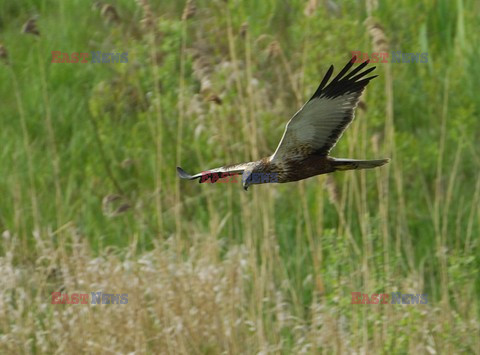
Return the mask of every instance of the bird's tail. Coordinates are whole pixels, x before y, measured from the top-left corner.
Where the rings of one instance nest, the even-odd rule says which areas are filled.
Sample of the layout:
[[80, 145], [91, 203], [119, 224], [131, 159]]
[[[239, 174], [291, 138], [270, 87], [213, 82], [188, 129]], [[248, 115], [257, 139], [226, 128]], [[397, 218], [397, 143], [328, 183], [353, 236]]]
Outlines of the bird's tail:
[[381, 166], [389, 162], [390, 159], [369, 160], [365, 160], [343, 159], [333, 158], [333, 165], [336, 170], [341, 170], [364, 169], [369, 169]]

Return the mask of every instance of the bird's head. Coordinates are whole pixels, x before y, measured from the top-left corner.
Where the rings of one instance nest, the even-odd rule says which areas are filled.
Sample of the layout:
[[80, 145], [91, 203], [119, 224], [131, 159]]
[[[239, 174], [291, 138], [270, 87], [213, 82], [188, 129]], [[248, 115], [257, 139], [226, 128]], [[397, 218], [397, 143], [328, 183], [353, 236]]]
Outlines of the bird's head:
[[247, 191], [249, 186], [252, 184], [252, 175], [254, 171], [254, 167], [250, 167], [245, 169], [242, 175], [242, 184], [245, 191]]
[[271, 174], [270, 170], [265, 167], [265, 164], [262, 160], [257, 162], [251, 163], [248, 167], [244, 169], [242, 177], [242, 184], [245, 191], [247, 191], [248, 187], [253, 184], [260, 184], [272, 182], [277, 182], [273, 177], [276, 173]]

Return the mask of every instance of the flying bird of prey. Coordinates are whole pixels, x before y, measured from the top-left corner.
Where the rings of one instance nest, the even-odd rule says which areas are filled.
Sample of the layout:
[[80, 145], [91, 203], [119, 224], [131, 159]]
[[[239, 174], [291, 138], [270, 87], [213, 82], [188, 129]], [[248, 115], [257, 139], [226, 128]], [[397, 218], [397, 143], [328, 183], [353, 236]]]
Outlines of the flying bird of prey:
[[366, 77], [376, 67], [365, 68], [369, 62], [364, 62], [349, 72], [357, 57], [353, 57], [334, 79], [329, 82], [334, 70], [333, 64], [329, 69], [314, 94], [290, 120], [287, 124], [282, 138], [276, 150], [271, 156], [263, 158], [257, 161], [225, 166], [202, 172], [191, 176], [181, 168], [176, 167], [180, 178], [192, 180], [199, 179], [199, 183], [214, 182], [227, 176], [242, 174], [242, 183], [245, 190], [252, 184], [257, 184], [273, 182], [283, 183], [296, 181], [319, 175], [341, 170], [366, 169], [378, 167], [387, 163], [390, 159], [367, 160], [341, 159], [330, 157], [329, 153], [341, 136], [344, 131], [354, 118], [354, 112], [364, 88], [377, 75]]

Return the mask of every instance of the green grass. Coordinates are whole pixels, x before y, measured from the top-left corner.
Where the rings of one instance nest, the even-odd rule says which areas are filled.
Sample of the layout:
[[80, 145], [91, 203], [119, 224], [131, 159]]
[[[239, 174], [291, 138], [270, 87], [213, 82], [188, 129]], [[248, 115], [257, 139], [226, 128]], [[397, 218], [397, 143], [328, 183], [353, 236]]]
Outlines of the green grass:
[[[312, 15], [305, 15], [306, 1], [196, 1], [196, 14], [182, 22], [183, 2], [150, 3], [154, 24], [150, 29], [141, 25], [146, 10], [133, 1], [115, 1], [121, 21], [111, 24], [85, 1], [51, 1], [0, 2], [0, 42], [9, 52], [9, 64], [0, 64], [0, 167], [0, 230], [4, 236], [0, 248], [0, 353], [104, 352], [173, 353], [353, 353], [479, 353], [480, 231], [480, 149], [479, 48], [480, 5], [474, 1], [420, 1], [381, 2], [377, 8], [359, 1], [318, 2]], [[176, 165], [192, 172], [266, 156], [273, 152], [291, 115], [310, 97], [331, 63], [339, 71], [354, 50], [370, 52], [378, 50], [365, 21], [369, 15], [382, 27], [389, 51], [428, 52], [428, 63], [377, 64], [378, 77], [370, 83], [354, 121], [333, 151], [333, 156], [372, 159], [390, 157], [393, 161], [381, 169], [338, 173], [291, 184], [252, 186], [246, 194], [239, 184], [199, 184], [177, 179]], [[50, 293], [60, 289], [71, 294], [97, 291], [129, 294], [129, 305], [105, 307], [50, 305]], [[427, 306], [351, 305], [351, 292], [388, 293], [428, 293]], [[128, 52], [128, 64], [51, 64], [51, 52], [97, 52]], [[41, 36], [21, 33], [22, 24], [34, 13]], [[209, 100], [213, 94], [221, 98], [221, 105]]]

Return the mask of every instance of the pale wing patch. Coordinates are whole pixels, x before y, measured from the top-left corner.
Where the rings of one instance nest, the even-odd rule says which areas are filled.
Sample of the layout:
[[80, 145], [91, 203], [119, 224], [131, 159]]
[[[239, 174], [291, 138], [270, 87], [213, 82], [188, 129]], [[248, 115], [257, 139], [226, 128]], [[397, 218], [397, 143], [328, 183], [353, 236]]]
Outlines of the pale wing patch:
[[303, 158], [311, 154], [327, 156], [330, 151], [354, 117], [354, 110], [361, 94], [368, 82], [376, 76], [366, 77], [376, 67], [365, 69], [369, 62], [362, 63], [351, 71], [356, 58], [352, 58], [338, 74], [334, 79], [330, 80], [334, 70], [333, 66], [330, 67], [311, 99], [294, 115], [287, 125], [283, 136], [274, 154], [270, 157], [270, 161], [278, 162], [286, 158]]
[[205, 183], [205, 177], [207, 177], [206, 181], [211, 178], [213, 173], [218, 175], [216, 177], [220, 177], [218, 174], [226, 173], [235, 174], [242, 174], [245, 169], [255, 163], [250, 162], [248, 163], [236, 164], [207, 170], [197, 174], [191, 175], [186, 172], [181, 168], [177, 166], [177, 172], [180, 178], [185, 179], [192, 180], [196, 179], [203, 178], [204, 181], [200, 181]]
[[[271, 160], [287, 156], [303, 155], [303, 153], [310, 153], [321, 148], [327, 144], [331, 144], [331, 136], [337, 129], [342, 128], [342, 132], [353, 118], [353, 111], [358, 101], [359, 93], [353, 92], [331, 99], [323, 97], [319, 98], [315, 98], [305, 104], [291, 119], [287, 126], [281, 141], [274, 154], [272, 155]], [[301, 149], [295, 149], [301, 146]]]

